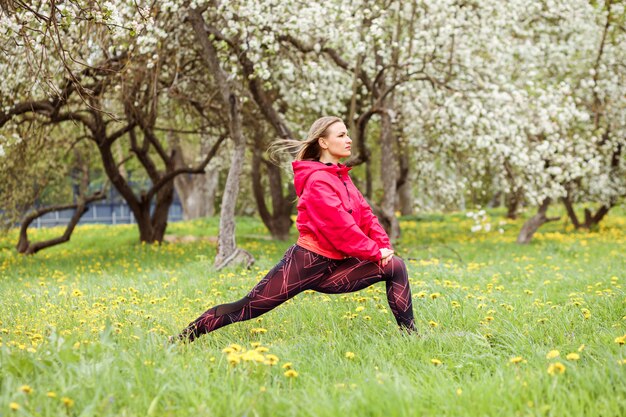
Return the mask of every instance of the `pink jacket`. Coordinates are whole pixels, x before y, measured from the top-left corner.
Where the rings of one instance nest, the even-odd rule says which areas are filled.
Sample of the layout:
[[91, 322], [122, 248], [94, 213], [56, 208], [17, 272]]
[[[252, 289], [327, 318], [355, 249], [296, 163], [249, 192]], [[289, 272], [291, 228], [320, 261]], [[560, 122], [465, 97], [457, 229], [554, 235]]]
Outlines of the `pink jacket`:
[[298, 213], [296, 225], [300, 235], [297, 244], [323, 256], [334, 259], [342, 259], [346, 257], [355, 257], [363, 260], [380, 261], [380, 248], [391, 248], [389, 238], [364, 198], [352, 182], [348, 174], [351, 168], [344, 165], [325, 164], [318, 161], [296, 161], [292, 164], [294, 172], [294, 186], [299, 200], [297, 205]]

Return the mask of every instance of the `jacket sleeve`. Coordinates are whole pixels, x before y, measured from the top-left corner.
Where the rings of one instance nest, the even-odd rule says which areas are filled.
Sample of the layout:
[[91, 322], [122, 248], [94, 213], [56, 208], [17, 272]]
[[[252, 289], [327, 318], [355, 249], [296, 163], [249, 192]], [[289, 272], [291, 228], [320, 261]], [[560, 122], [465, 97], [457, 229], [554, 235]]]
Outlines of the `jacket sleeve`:
[[366, 233], [368, 237], [375, 241], [380, 248], [384, 248], [393, 249], [388, 236], [384, 229], [379, 222], [377, 218], [374, 214], [370, 206], [362, 195], [360, 195], [361, 211], [361, 229]]
[[345, 210], [338, 194], [332, 185], [322, 180], [315, 179], [309, 183], [307, 189], [307, 210], [311, 221], [319, 230], [323, 231], [323, 236], [339, 251], [348, 256], [353, 256], [362, 260], [379, 261], [381, 257], [379, 245], [364, 233], [356, 222], [353, 216]]

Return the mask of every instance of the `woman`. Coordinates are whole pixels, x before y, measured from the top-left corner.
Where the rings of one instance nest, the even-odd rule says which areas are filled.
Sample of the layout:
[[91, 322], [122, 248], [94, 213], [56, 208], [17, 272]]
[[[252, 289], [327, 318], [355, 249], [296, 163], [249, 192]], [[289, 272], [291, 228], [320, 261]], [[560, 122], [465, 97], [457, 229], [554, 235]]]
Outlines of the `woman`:
[[334, 294], [358, 291], [380, 281], [386, 281], [388, 302], [399, 326], [409, 331], [415, 331], [412, 307], [411, 293], [405, 263], [395, 256], [388, 237], [369, 206], [348, 175], [349, 168], [338, 161], [351, 155], [351, 142], [345, 124], [338, 117], [322, 117], [311, 126], [306, 141], [288, 141], [283, 148], [295, 148], [299, 150], [293, 163], [295, 189], [299, 200], [297, 206], [298, 214], [296, 224], [300, 235], [295, 245], [288, 249], [283, 258], [243, 299], [232, 303], [219, 305], [208, 310], [185, 328], [178, 337], [182, 340], [192, 341], [201, 335], [232, 323], [251, 319], [271, 310], [304, 290], [311, 290]]

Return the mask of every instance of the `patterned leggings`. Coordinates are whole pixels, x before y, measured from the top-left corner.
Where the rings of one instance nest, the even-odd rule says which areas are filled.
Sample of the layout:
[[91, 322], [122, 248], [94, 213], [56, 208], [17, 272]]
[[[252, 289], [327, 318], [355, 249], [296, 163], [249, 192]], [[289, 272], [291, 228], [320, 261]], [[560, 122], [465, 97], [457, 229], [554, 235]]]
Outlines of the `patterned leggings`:
[[389, 305], [399, 326], [411, 331], [415, 329], [413, 315], [411, 294], [405, 263], [396, 256], [383, 268], [370, 261], [361, 261], [353, 257], [340, 260], [329, 259], [294, 244], [285, 254], [282, 260], [242, 299], [232, 303], [218, 305], [206, 311], [181, 332], [179, 339], [192, 341], [204, 333], [208, 333], [231, 323], [252, 319], [269, 311], [305, 290], [313, 290], [324, 293], [334, 294], [358, 291], [380, 281], [386, 281], [386, 291]]

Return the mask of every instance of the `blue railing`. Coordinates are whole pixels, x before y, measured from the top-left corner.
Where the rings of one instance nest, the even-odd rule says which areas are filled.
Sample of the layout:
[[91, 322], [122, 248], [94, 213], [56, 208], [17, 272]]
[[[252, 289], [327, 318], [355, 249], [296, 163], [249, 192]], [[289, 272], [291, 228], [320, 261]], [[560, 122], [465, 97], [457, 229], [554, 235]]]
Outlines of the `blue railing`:
[[[127, 224], [136, 223], [133, 214], [128, 205], [121, 203], [103, 203], [95, 204], [91, 203], [89, 207], [88, 211], [83, 215], [78, 224], [108, 224], [112, 225], [119, 224]], [[67, 224], [70, 220], [74, 212], [73, 208], [56, 212], [48, 213], [36, 219], [30, 226], [38, 228], [45, 227], [62, 226]], [[180, 203], [175, 201], [170, 207], [168, 217], [168, 222], [172, 222], [179, 221], [183, 219], [182, 207]]]

